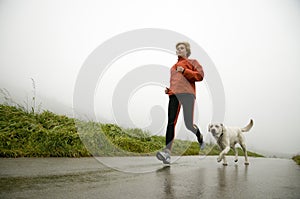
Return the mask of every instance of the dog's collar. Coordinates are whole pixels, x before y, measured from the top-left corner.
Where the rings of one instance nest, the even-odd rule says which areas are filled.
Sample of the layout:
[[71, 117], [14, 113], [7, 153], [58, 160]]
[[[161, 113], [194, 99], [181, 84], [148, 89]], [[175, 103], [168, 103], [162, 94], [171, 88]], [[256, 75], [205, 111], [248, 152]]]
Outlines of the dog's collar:
[[222, 127], [222, 132], [219, 137], [219, 138], [223, 138], [222, 137], [224, 133], [224, 129]]
[[218, 142], [221, 140], [224, 133], [223, 134], [223, 130], [222, 128], [222, 132], [218, 138]]
[[218, 138], [219, 141], [222, 137], [223, 135], [223, 131]]

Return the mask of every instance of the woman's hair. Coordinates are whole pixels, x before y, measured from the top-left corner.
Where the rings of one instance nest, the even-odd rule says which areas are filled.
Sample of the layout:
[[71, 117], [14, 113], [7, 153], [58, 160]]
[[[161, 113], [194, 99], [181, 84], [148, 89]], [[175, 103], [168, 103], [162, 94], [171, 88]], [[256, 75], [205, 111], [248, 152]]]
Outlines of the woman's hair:
[[191, 53], [190, 44], [187, 42], [178, 42], [176, 45], [176, 50], [177, 48], [180, 44], [181, 44], [185, 45], [187, 53], [187, 57], [189, 57]]

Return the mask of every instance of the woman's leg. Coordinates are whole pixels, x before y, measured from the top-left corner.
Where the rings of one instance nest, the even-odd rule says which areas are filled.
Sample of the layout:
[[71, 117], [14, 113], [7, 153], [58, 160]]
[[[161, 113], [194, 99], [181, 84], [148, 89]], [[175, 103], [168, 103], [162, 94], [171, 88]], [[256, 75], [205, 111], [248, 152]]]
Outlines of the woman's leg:
[[170, 150], [171, 150], [173, 141], [175, 136], [175, 128], [178, 117], [180, 110], [180, 104], [176, 96], [175, 95], [171, 95], [170, 97], [169, 95], [168, 115], [168, 123], [166, 133], [166, 148]]
[[203, 137], [200, 132], [199, 128], [194, 124], [194, 107], [195, 99], [194, 95], [190, 94], [180, 94], [179, 93], [178, 98], [183, 107], [183, 111], [185, 124], [187, 129], [194, 133], [197, 137], [199, 143], [200, 143], [201, 146], [203, 142]]
[[170, 157], [172, 145], [174, 139], [175, 133], [175, 128], [178, 116], [180, 110], [180, 106], [181, 106], [176, 96], [175, 95], [171, 95], [169, 98], [168, 113], [168, 123], [166, 133], [166, 148], [162, 151], [158, 151], [156, 155], [156, 156], [159, 160], [163, 161], [164, 164], [170, 164], [171, 162], [171, 155]]

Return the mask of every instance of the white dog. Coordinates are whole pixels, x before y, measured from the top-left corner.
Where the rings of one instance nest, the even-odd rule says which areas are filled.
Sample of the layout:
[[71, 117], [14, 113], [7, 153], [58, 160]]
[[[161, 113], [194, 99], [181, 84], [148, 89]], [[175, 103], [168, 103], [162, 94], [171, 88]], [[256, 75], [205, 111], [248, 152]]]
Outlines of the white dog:
[[217, 160], [219, 163], [223, 158], [223, 165], [227, 166], [227, 162], [225, 156], [229, 151], [231, 147], [235, 152], [235, 162], [239, 161], [238, 160], [238, 151], [235, 146], [238, 142], [242, 148], [244, 152], [245, 160], [245, 165], [249, 165], [246, 146], [245, 143], [245, 139], [243, 135], [243, 132], [247, 132], [248, 131], [252, 128], [253, 124], [253, 120], [251, 119], [249, 124], [245, 127], [244, 128], [232, 127], [226, 127], [222, 124], [210, 124], [208, 127], [208, 131], [212, 133], [222, 151], [221, 152], [218, 157]]

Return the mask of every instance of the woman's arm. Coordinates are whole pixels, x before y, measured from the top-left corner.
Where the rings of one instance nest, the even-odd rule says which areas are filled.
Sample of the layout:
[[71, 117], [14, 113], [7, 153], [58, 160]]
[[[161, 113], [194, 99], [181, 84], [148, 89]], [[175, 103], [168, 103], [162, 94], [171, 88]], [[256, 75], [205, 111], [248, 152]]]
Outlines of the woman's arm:
[[185, 69], [183, 72], [183, 75], [190, 81], [202, 81], [204, 77], [204, 72], [202, 67], [198, 62], [197, 60], [189, 60], [189, 63], [193, 66], [193, 70], [189, 69]]

